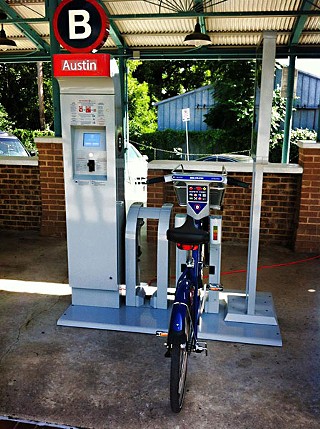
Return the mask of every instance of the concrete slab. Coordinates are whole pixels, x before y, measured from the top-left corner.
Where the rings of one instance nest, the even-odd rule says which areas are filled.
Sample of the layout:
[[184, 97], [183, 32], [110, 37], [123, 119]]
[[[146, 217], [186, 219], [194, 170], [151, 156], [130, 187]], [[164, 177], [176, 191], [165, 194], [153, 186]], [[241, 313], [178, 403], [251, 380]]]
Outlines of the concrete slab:
[[[57, 326], [57, 321], [70, 304], [70, 298], [63, 286], [67, 283], [66, 243], [60, 239], [47, 239], [31, 233], [0, 233], [0, 415], [85, 428], [103, 429], [108, 428], [211, 428], [318, 429], [320, 425], [320, 379], [319, 290], [320, 260], [316, 259], [293, 265], [264, 269], [258, 273], [258, 290], [272, 292], [283, 340], [283, 347], [273, 347], [212, 341], [208, 342], [209, 355], [192, 355], [189, 363], [187, 392], [184, 409], [178, 416], [171, 412], [168, 401], [169, 371], [170, 360], [164, 358], [163, 340], [152, 335]], [[259, 265], [266, 266], [305, 259], [311, 256], [296, 254], [287, 249], [269, 247], [260, 249]], [[224, 244], [222, 272], [246, 268], [246, 249], [241, 246]], [[143, 268], [142, 281], [150, 281], [154, 276], [154, 249], [150, 245], [142, 258]], [[222, 276], [225, 289], [240, 289], [245, 287], [245, 273]], [[24, 285], [25, 291], [16, 292], [8, 291], [4, 280], [17, 280]], [[43, 293], [33, 289], [35, 283], [44, 285]], [[51, 284], [46, 292], [45, 283]], [[52, 294], [57, 283], [56, 295]]]

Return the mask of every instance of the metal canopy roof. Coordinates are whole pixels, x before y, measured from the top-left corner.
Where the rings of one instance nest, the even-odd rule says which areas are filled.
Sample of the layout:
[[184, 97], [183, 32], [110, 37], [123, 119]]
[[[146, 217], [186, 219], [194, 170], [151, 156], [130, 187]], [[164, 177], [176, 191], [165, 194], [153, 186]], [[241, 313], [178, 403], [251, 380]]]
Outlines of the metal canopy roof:
[[[264, 31], [276, 31], [277, 57], [295, 55], [299, 57], [320, 58], [320, 0], [124, 0], [98, 1], [103, 5], [110, 20], [110, 35], [100, 51], [110, 53], [116, 57], [123, 56], [130, 58], [159, 59], [200, 58], [204, 59], [231, 58], [251, 58], [255, 56], [256, 48]], [[56, 53], [59, 49], [51, 28], [50, 21], [55, 9], [59, 3], [57, 0], [0, 0], [0, 7], [8, 16], [6, 20], [2, 20], [7, 37], [16, 41], [17, 47], [7, 47], [7, 51], [0, 51], [0, 61], [12, 62], [44, 60], [49, 60], [52, 53]], [[206, 47], [197, 48], [183, 45], [184, 36], [193, 32], [197, 19], [210, 37], [213, 44]]]

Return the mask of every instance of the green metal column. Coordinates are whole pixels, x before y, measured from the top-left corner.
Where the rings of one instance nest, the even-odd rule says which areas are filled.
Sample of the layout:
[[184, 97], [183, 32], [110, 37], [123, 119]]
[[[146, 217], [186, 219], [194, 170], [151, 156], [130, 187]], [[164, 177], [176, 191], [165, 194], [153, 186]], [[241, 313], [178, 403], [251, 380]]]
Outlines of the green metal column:
[[292, 114], [294, 94], [293, 95], [294, 89], [295, 65], [295, 61], [296, 57], [291, 55], [288, 70], [287, 94], [286, 105], [286, 110], [284, 128], [284, 134], [282, 152], [282, 163], [289, 163], [290, 144], [290, 140], [292, 119]]
[[[62, 134], [61, 123], [60, 94], [60, 90], [59, 85], [56, 79], [52, 76], [52, 81], [53, 101], [54, 123], [54, 131], [56, 137], [61, 137]], [[53, 22], [53, 17], [55, 10], [57, 7], [59, 2], [56, 0], [46, 0], [46, 15], [49, 19], [50, 23], [50, 46], [51, 64], [53, 64], [52, 56], [60, 52], [60, 46], [56, 39], [54, 35]], [[52, 67], [52, 74], [53, 72], [53, 66]]]
[[126, 142], [130, 141], [129, 140], [129, 129], [128, 125], [129, 121], [128, 116], [128, 77], [127, 64], [127, 60], [124, 56], [120, 54], [119, 57], [119, 70], [121, 90], [122, 121], [123, 125], [123, 135]]

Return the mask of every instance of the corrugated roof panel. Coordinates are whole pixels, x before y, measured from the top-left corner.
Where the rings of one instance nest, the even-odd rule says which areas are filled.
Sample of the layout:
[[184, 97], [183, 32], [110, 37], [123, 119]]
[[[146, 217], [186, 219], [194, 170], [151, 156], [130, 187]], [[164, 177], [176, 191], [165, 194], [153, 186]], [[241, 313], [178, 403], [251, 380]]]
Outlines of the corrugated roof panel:
[[310, 33], [302, 34], [302, 36], [300, 38], [299, 43], [303, 45], [320, 45], [320, 32], [316, 33]]
[[3, 27], [5, 31], [7, 38], [11, 39], [12, 38], [23, 38], [24, 36], [24, 35], [15, 25], [11, 24], [3, 24]]
[[105, 48], [114, 48], [116, 46], [111, 37], [112, 36], [109, 36], [103, 46]]
[[33, 24], [29, 24], [31, 28], [32, 28], [41, 36], [48, 36], [48, 38], [50, 33], [49, 24], [35, 24], [31, 23]]
[[286, 30], [291, 29], [295, 21], [295, 18], [281, 17], [276, 18], [266, 17], [267, 18], [260, 17], [244, 18], [206, 18], [206, 27], [207, 31], [239, 31], [241, 32], [246, 31], [250, 32], [252, 31], [273, 30]]
[[[17, 52], [26, 51], [26, 52], [30, 51], [34, 51], [36, 48], [36, 47], [33, 42], [29, 40], [22, 37], [20, 38], [12, 38], [16, 43], [17, 46], [16, 47], [12, 47], [10, 46], [6, 47], [6, 51], [7, 53], [11, 51], [13, 52]], [[49, 43], [49, 41], [46, 42]]]
[[278, 33], [277, 36], [276, 40], [276, 44], [279, 46], [284, 46], [289, 44], [291, 33]]
[[44, 3], [37, 3], [37, 4], [25, 2], [20, 2], [20, 3], [12, 5], [12, 9], [17, 13], [23, 18], [25, 19], [30, 18], [45, 18], [45, 7]]
[[210, 38], [213, 44], [217, 46], [257, 46], [261, 38], [261, 32], [255, 32], [250, 34], [246, 33], [241, 34], [233, 33], [228, 33], [210, 34]]
[[212, 10], [215, 12], [226, 12], [230, 11], [237, 12], [246, 11], [250, 12], [263, 11], [288, 10], [298, 10], [300, 6], [301, 2], [300, 0], [241, 0], [228, 0], [228, 1], [218, 4], [210, 8]]
[[308, 18], [305, 25], [305, 30], [313, 30], [320, 31], [320, 17], [310, 17], [312, 18]]
[[109, 12], [113, 15], [118, 15], [139, 14], [155, 14], [159, 13], [159, 7], [144, 1], [134, 1], [130, 0], [126, 1], [120, 0], [115, 0], [111, 1], [105, 1], [103, 2], [107, 8]]
[[146, 20], [119, 21], [115, 21], [116, 24], [120, 31], [129, 34], [133, 34], [142, 33], [140, 34], [157, 33], [162, 34], [177, 33], [181, 32], [181, 34], [188, 33], [193, 31], [195, 23], [195, 19], [164, 19], [161, 20], [157, 19], [144, 19]]
[[174, 34], [176, 35], [168, 34], [156, 35], [152, 36], [148, 35], [135, 34], [133, 35], [126, 35], [125, 40], [130, 47], [134, 47], [138, 46], [145, 47], [166, 47], [183, 46], [184, 37], [180, 35]]

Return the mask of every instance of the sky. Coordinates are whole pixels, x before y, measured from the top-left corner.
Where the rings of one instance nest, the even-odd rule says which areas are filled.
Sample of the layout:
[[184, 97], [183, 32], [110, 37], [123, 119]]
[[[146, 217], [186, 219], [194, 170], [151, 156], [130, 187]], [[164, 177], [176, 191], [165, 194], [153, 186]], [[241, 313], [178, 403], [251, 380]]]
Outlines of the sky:
[[[295, 66], [298, 70], [312, 74], [316, 76], [320, 77], [320, 59], [296, 59]], [[286, 65], [290, 64], [288, 60], [278, 60], [281, 64], [286, 64]]]

